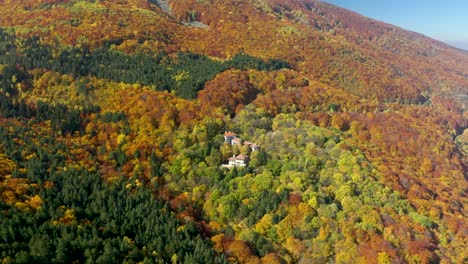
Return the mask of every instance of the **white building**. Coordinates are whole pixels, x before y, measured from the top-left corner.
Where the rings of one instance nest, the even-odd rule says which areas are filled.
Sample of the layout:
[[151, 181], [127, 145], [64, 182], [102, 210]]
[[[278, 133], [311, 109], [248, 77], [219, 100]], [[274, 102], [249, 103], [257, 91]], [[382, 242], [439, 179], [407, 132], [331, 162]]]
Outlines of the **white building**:
[[237, 138], [237, 134], [229, 131], [225, 132], [224, 135], [225, 143], [232, 145], [232, 140], [235, 138]]
[[228, 165], [230, 166], [241, 167], [245, 167], [248, 163], [248, 157], [246, 155], [240, 154], [240, 155], [229, 158], [229, 162]]

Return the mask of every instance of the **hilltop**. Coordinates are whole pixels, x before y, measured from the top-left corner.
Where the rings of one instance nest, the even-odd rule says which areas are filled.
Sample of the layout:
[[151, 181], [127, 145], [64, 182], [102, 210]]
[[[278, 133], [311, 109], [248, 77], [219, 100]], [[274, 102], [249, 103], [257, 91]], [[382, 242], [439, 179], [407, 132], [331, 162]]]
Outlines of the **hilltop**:
[[[466, 198], [468, 53], [419, 34], [380, 22], [323, 2], [312, 0], [194, 0], [174, 1], [115, 0], [105, 1], [64, 0], [20, 1], [0, 0], [0, 209], [5, 222], [1, 228], [0, 252], [2, 260], [21, 262], [123, 261], [184, 262], [297, 263], [324, 262], [409, 263], [461, 263], [466, 260]], [[261, 148], [253, 153], [249, 147], [224, 144], [223, 132], [234, 131], [242, 140], [259, 144]], [[220, 168], [233, 156], [250, 158], [248, 165], [229, 169]]]

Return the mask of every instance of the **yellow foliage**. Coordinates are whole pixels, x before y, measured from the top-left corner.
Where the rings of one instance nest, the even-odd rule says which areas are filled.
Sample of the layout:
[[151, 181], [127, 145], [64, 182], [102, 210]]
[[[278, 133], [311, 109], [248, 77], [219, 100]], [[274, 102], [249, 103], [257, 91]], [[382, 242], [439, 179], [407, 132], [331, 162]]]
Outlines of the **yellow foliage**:
[[43, 201], [39, 195], [35, 195], [35, 196], [31, 198], [28, 202], [31, 207], [35, 209], [37, 209], [42, 206], [43, 202]]
[[305, 248], [303, 244], [302, 244], [300, 240], [294, 237], [289, 237], [286, 239], [285, 248], [293, 255], [297, 258], [301, 256], [304, 252]]
[[223, 244], [223, 240], [225, 236], [224, 234], [219, 234], [212, 237], [211, 236], [211, 240], [214, 244], [213, 248], [218, 252], [222, 252], [224, 248]]
[[29, 208], [28, 204], [27, 204], [23, 202], [16, 202], [15, 205], [19, 210], [28, 210]]
[[298, 205], [298, 209], [300, 213], [305, 214], [309, 213], [311, 210], [312, 209], [310, 205], [302, 202]]
[[422, 172], [423, 172], [427, 174], [431, 173], [433, 170], [433, 164], [431, 160], [432, 159], [430, 159], [426, 157], [427, 158], [424, 158], [420, 168]]
[[74, 210], [72, 209], [66, 209], [63, 217], [55, 221], [52, 223], [56, 225], [60, 223], [67, 224], [71, 223], [75, 221], [76, 221], [76, 216], [74, 214]]
[[125, 140], [125, 135], [124, 134], [120, 134], [117, 138], [117, 143], [120, 144]]
[[177, 254], [173, 254], [173, 256], [171, 258], [171, 262], [174, 264], [178, 263], [178, 258]]
[[210, 221], [208, 225], [209, 225], [210, 229], [213, 231], [217, 231], [221, 230], [222, 227], [221, 224], [215, 221]]
[[142, 184], [140, 180], [136, 179], [135, 182], [136, 186], [138, 187], [142, 186]]
[[330, 229], [328, 225], [322, 225], [319, 230], [319, 234], [316, 239], [319, 240], [326, 240], [330, 233]]
[[390, 264], [391, 262], [391, 260], [388, 254], [384, 252], [379, 252], [378, 255], [378, 264]]
[[130, 238], [126, 236], [123, 237], [123, 241], [124, 241], [129, 244], [134, 244], [134, 241]]
[[318, 203], [317, 197], [316, 196], [312, 196], [308, 201], [308, 203], [313, 209], [317, 209], [319, 204]]
[[0, 154], [0, 177], [4, 177], [11, 174], [12, 171], [17, 167], [16, 164], [5, 155], [4, 154]]
[[72, 209], [67, 209], [65, 212], [64, 217], [62, 218], [73, 221], [77, 219], [76, 218], [74, 214], [74, 210]]
[[273, 222], [273, 220], [270, 214], [265, 214], [261, 220], [255, 225], [255, 229], [258, 233], [263, 234], [265, 234], [271, 226]]
[[190, 77], [188, 72], [186, 71], [181, 71], [179, 74], [175, 75], [175, 77], [174, 78], [177, 83], [179, 83], [184, 80], [189, 78]]
[[2, 190], [1, 198], [2, 198], [5, 203], [9, 205], [10, 204], [14, 203], [16, 200], [16, 196], [14, 192], [10, 190]]
[[187, 229], [186, 226], [187, 225], [183, 225], [179, 226], [176, 230], [178, 232], [183, 232]]
[[191, 198], [194, 202], [199, 200], [202, 199], [206, 191], [206, 185], [202, 184], [204, 185], [200, 185], [194, 188], [193, 188], [192, 192], [192, 196]]
[[269, 264], [278, 264], [285, 263], [277, 254], [273, 253], [269, 253], [262, 258], [260, 263]]

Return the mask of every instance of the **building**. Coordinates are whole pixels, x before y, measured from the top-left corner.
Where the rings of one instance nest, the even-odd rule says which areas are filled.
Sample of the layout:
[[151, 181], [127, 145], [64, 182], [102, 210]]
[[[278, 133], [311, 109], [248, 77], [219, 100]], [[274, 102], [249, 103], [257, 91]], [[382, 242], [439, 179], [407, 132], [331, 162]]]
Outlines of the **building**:
[[252, 144], [250, 147], [252, 151], [252, 152], [257, 151], [261, 150], [260, 149], [260, 146], [256, 144]]
[[[228, 162], [229, 163], [220, 165], [224, 168], [243, 167], [247, 166], [249, 161], [249, 157], [248, 155], [240, 154], [240, 155], [229, 158]], [[239, 136], [238, 138], [236, 133], [228, 131], [227, 130], [224, 134], [225, 143], [230, 145], [232, 146], [239, 145], [237, 146], [242, 146], [242, 140]], [[249, 147], [250, 148], [252, 152], [260, 150], [260, 146], [252, 142], [246, 141], [245, 140], [244, 145]]]
[[241, 154], [240, 155], [229, 158], [229, 163], [227, 164], [231, 167], [245, 167], [248, 163], [248, 156]]
[[245, 140], [244, 145], [249, 146], [252, 152], [260, 150], [260, 146], [252, 142], [246, 141]]
[[232, 146], [237, 145], [241, 145], [242, 142], [241, 138], [237, 137], [235, 137], [231, 140], [231, 144]]
[[235, 138], [237, 138], [237, 134], [229, 131], [225, 132], [224, 135], [225, 143], [232, 145], [232, 140]]

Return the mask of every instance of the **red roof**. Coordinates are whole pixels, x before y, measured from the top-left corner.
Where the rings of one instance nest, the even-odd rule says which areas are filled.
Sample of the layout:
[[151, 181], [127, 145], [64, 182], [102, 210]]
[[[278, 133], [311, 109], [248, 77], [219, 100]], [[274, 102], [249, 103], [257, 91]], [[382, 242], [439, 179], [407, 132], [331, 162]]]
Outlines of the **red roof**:
[[233, 137], [237, 135], [237, 134], [233, 132], [228, 131], [226, 132], [225, 132], [224, 136], [227, 137]]

